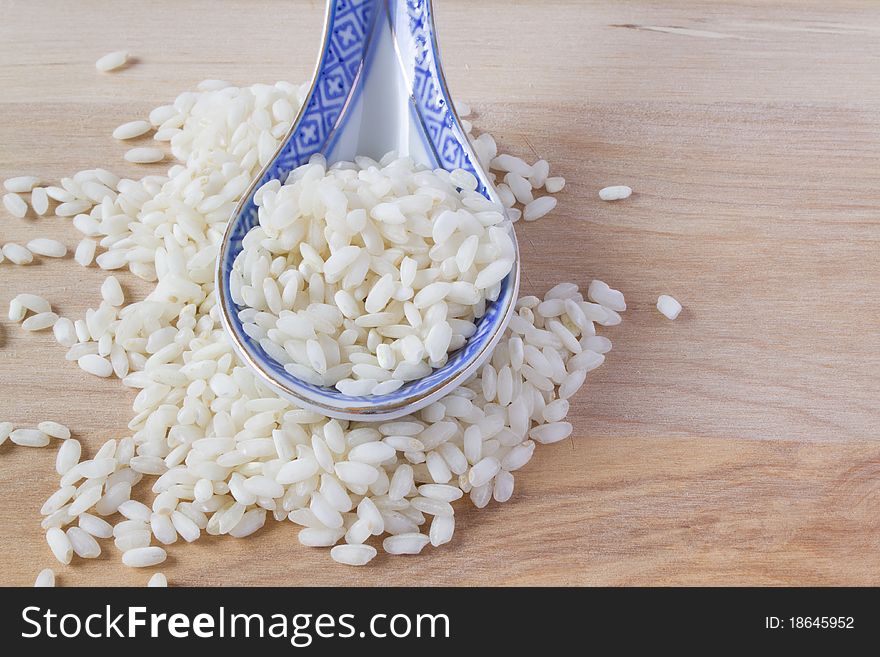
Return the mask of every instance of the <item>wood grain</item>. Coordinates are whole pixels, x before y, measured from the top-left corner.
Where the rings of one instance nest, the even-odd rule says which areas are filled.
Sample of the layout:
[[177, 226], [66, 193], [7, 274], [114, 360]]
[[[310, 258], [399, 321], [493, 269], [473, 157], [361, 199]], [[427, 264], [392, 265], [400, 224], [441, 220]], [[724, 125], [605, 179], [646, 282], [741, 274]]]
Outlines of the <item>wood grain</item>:
[[[546, 157], [569, 181], [552, 218], [520, 227], [525, 291], [541, 293], [557, 281], [601, 278], [623, 289], [631, 306], [622, 325], [606, 332], [616, 347], [571, 406], [575, 438], [543, 449], [520, 475], [512, 502], [480, 511], [461, 509], [454, 542], [417, 558], [379, 557], [367, 570], [339, 567], [323, 552], [299, 547], [292, 526], [274, 523], [251, 540], [213, 539], [173, 548], [163, 568], [173, 585], [513, 584], [880, 584], [880, 302], [880, 98], [875, 91], [880, 55], [880, 14], [874, 2], [578, 2], [436, 1], [441, 43], [451, 90], [476, 108], [476, 126], [493, 132], [507, 152]], [[0, 0], [0, 177], [32, 173], [50, 181], [84, 168], [116, 162], [115, 171], [141, 175], [149, 168], [126, 165], [109, 131], [210, 76], [241, 83], [308, 78], [320, 37], [322, 3], [285, 0], [122, 3]], [[106, 438], [125, 436], [132, 395], [115, 381], [96, 380], [67, 363], [49, 334], [26, 335], [4, 318], [0, 326], [0, 418], [29, 426], [49, 417], [69, 424], [91, 452]], [[39, 505], [55, 489], [54, 450], [30, 450], [6, 444], [0, 447], [0, 583], [30, 585], [39, 569], [54, 564], [39, 527]], [[42, 293], [66, 315], [79, 316], [99, 299], [100, 273], [67, 260], [19, 268], [0, 264], [0, 305], [22, 290]], [[112, 545], [100, 560], [57, 568], [61, 584], [143, 585], [150, 574], [125, 569]], [[67, 219], [18, 219], [0, 216], [0, 241], [61, 234], [71, 248], [77, 237]], [[139, 61], [116, 75], [97, 75], [92, 62], [116, 47], [130, 49]], [[672, 293], [686, 306], [679, 320], [670, 323], [652, 308], [659, 293]], [[637, 191], [627, 202], [602, 203], [595, 192], [611, 183], [629, 184]], [[144, 289], [126, 277], [132, 295]]]

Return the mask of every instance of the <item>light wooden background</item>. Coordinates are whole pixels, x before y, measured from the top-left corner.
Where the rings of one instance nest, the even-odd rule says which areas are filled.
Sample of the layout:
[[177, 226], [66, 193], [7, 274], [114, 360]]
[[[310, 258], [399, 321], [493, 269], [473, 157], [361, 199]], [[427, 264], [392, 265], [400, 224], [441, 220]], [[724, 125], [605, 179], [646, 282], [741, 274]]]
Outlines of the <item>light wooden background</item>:
[[[460, 511], [454, 542], [416, 558], [379, 556], [366, 570], [338, 566], [322, 551], [299, 546], [292, 525], [272, 523], [251, 539], [214, 538], [172, 548], [163, 570], [173, 585], [514, 584], [880, 584], [880, 91], [880, 5], [873, 2], [562, 2], [436, 0], [440, 36], [450, 88], [478, 112], [477, 126], [495, 134], [505, 150], [531, 158], [543, 155], [569, 181], [553, 217], [520, 228], [525, 291], [541, 293], [557, 281], [601, 278], [625, 291], [630, 308], [623, 325], [607, 331], [616, 348], [573, 403], [574, 439], [538, 450], [507, 504]], [[149, 168], [126, 165], [109, 131], [210, 76], [243, 82], [307, 79], [318, 49], [323, 3], [286, 0], [90, 1], [0, 1], [0, 177], [30, 173], [52, 181], [81, 169], [115, 162], [115, 171], [141, 175]], [[67, 363], [49, 333], [26, 335], [4, 318], [0, 324], [0, 418], [28, 426], [50, 417], [70, 424], [88, 449], [125, 434], [132, 395], [114, 380], [97, 380]], [[54, 563], [39, 527], [39, 506], [55, 488], [54, 449], [31, 450], [7, 444], [0, 448], [0, 584], [30, 584], [39, 570]], [[100, 271], [80, 268], [69, 259], [21, 268], [0, 264], [0, 305], [22, 290], [44, 294], [65, 314], [79, 316], [99, 299]], [[57, 569], [60, 584], [145, 584], [150, 572], [125, 570], [111, 544], [100, 560]], [[21, 220], [0, 216], [0, 241], [60, 234], [72, 248], [78, 238], [66, 219]], [[116, 75], [96, 75], [94, 59], [117, 47], [131, 50], [141, 61]], [[653, 309], [659, 293], [671, 293], [686, 305], [680, 319], [671, 323]], [[628, 184], [637, 191], [629, 201], [607, 205], [596, 194], [606, 184]]]

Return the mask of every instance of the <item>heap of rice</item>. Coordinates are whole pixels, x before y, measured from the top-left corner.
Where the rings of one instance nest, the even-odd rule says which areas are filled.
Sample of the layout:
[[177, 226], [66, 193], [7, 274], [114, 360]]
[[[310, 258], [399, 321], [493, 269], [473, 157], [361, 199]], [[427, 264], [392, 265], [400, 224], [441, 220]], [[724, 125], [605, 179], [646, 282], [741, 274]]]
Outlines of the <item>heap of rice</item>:
[[256, 191], [260, 222], [246, 235], [230, 276], [232, 299], [246, 308], [239, 312], [245, 331], [292, 374], [315, 385], [334, 386], [345, 394], [359, 396], [389, 393], [445, 364], [449, 353], [463, 346], [476, 329], [475, 322], [501, 293], [501, 282], [512, 270], [517, 252], [503, 210], [477, 192], [477, 179], [467, 171], [429, 171], [391, 153], [379, 162], [361, 156], [356, 163], [338, 163], [329, 169], [320, 155], [291, 173], [285, 186], [274, 180]]
[[[104, 169], [85, 170], [46, 188], [27, 180], [34, 212], [45, 215], [51, 198], [56, 216], [69, 216], [83, 238], [74, 251], [78, 264], [129, 272], [156, 285], [144, 299], [127, 303], [117, 280], [111, 276], [101, 288], [103, 302], [80, 319], [58, 317], [40, 296], [16, 297], [10, 306], [10, 317], [35, 330], [52, 328], [68, 359], [95, 376], [117, 376], [125, 386], [138, 390], [127, 434], [107, 442], [88, 459], [81, 460], [81, 444], [55, 426], [22, 430], [0, 423], [2, 431], [36, 447], [61, 439], [57, 462], [61, 485], [42, 507], [48, 544], [60, 562], [99, 556], [102, 542], [113, 538], [126, 566], [143, 567], [161, 564], [171, 543], [196, 540], [204, 533], [243, 537], [259, 530], [269, 517], [296, 525], [302, 545], [330, 547], [333, 559], [352, 566], [366, 564], [382, 549], [393, 554], [411, 554], [452, 540], [456, 500], [466, 496], [478, 507], [512, 497], [515, 472], [527, 464], [537, 443], [555, 443], [570, 436], [569, 401], [612, 345], [595, 330], [621, 321], [614, 308], [586, 300], [574, 284], [559, 284], [542, 297], [522, 297], [509, 329], [490, 360], [466, 385], [412, 416], [380, 425], [332, 420], [293, 406], [262, 386], [238, 361], [220, 325], [213, 280], [213, 266], [228, 218], [252, 178], [271, 157], [296, 116], [307, 87], [282, 82], [238, 88], [219, 81], [208, 81], [149, 114], [157, 141], [168, 142], [175, 162], [165, 173], [124, 180]], [[473, 144], [485, 166], [505, 174], [498, 190], [513, 219], [535, 220], [554, 206], [555, 198], [533, 196], [535, 189], [561, 190], [564, 180], [549, 177], [549, 165], [498, 154], [492, 137], [482, 133]], [[8, 244], [1, 251], [12, 264], [24, 264], [40, 249]], [[152, 481], [153, 499], [131, 500], [132, 487], [146, 476]], [[308, 300], [344, 310], [326, 287], [322, 295], [308, 287]], [[141, 134], [143, 124], [119, 126], [118, 137]], [[378, 360], [377, 345], [367, 339], [366, 353]], [[59, 252], [57, 244], [42, 244], [46, 256]], [[49, 585], [55, 579], [42, 572], [38, 584]], [[21, 211], [15, 199], [6, 206]]]

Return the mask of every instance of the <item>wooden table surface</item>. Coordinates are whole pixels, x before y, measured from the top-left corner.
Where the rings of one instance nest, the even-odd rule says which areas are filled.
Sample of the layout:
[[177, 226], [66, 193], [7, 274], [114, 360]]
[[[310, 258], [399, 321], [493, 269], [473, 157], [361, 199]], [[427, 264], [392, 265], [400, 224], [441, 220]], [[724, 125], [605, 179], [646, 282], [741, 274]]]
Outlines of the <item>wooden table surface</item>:
[[[272, 522], [250, 539], [214, 538], [172, 547], [163, 570], [173, 585], [309, 585], [880, 584], [880, 93], [880, 7], [869, 1], [522, 2], [435, 0], [440, 38], [451, 91], [474, 106], [477, 128], [491, 131], [506, 151], [529, 158], [545, 157], [568, 182], [553, 217], [519, 228], [525, 293], [542, 293], [557, 281], [603, 279], [625, 292], [629, 306], [623, 325], [605, 331], [615, 348], [572, 403], [573, 439], [538, 449], [529, 467], [517, 473], [515, 497], [507, 504], [459, 510], [454, 542], [416, 558], [380, 556], [364, 570], [338, 566], [326, 552], [299, 546], [293, 525]], [[166, 0], [141, 3], [0, 0], [0, 178], [30, 173], [49, 181], [97, 165], [133, 176], [152, 169], [125, 164], [110, 131], [208, 77], [243, 82], [307, 79], [319, 44], [323, 3], [286, 0]], [[5, 319], [0, 324], [0, 419], [29, 426], [50, 417], [69, 424], [90, 453], [107, 438], [125, 436], [133, 395], [116, 380], [96, 380], [65, 361], [50, 333], [26, 334]], [[38, 508], [57, 485], [53, 449], [26, 449], [6, 443], [0, 449], [0, 584], [30, 584], [41, 567], [55, 566], [60, 585], [143, 585], [150, 573], [125, 569], [111, 544], [99, 560], [59, 568], [44, 542]], [[43, 294], [66, 315], [80, 316], [99, 300], [100, 270], [80, 268], [69, 258], [23, 268], [0, 264], [0, 306], [21, 290]], [[65, 219], [21, 220], [2, 214], [0, 242], [58, 235], [72, 248], [78, 236]], [[140, 60], [118, 75], [96, 75], [93, 64], [100, 55], [122, 47]], [[666, 321], [653, 307], [660, 293], [674, 294], [686, 307], [677, 322]], [[607, 184], [629, 184], [636, 192], [627, 202], [602, 203], [596, 191]]]

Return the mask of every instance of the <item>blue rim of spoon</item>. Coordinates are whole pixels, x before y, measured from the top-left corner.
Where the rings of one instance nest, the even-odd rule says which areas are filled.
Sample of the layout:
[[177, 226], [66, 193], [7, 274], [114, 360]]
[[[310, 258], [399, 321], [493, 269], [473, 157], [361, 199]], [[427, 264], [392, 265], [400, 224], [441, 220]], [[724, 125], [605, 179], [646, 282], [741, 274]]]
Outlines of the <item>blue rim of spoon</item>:
[[[457, 167], [476, 175], [479, 193], [502, 207], [493, 186], [478, 163], [455, 110], [442, 71], [433, 20], [432, 0], [327, 0], [322, 47], [310, 89], [298, 115], [275, 154], [244, 193], [227, 226], [217, 261], [215, 278], [222, 323], [238, 356], [262, 383], [294, 404], [334, 418], [382, 421], [412, 413], [441, 398], [466, 381], [490, 355], [505, 330], [515, 306], [519, 285], [519, 254], [517, 250], [513, 271], [502, 281], [498, 300], [486, 304], [485, 314], [476, 321], [476, 331], [461, 348], [450, 354], [447, 363], [424, 378], [411, 381], [390, 394], [358, 397], [344, 395], [335, 388], [313, 385], [293, 376], [264, 352], [260, 344], [245, 333], [230, 291], [229, 275], [246, 233], [258, 223], [254, 194], [265, 183], [278, 178], [283, 184], [288, 174], [315, 154], [329, 152], [334, 146], [347, 115], [358, 102], [376, 48], [371, 38], [387, 29], [409, 93], [409, 119], [419, 125], [423, 142], [435, 166], [451, 171]], [[510, 233], [516, 247], [516, 237], [511, 227]]]

